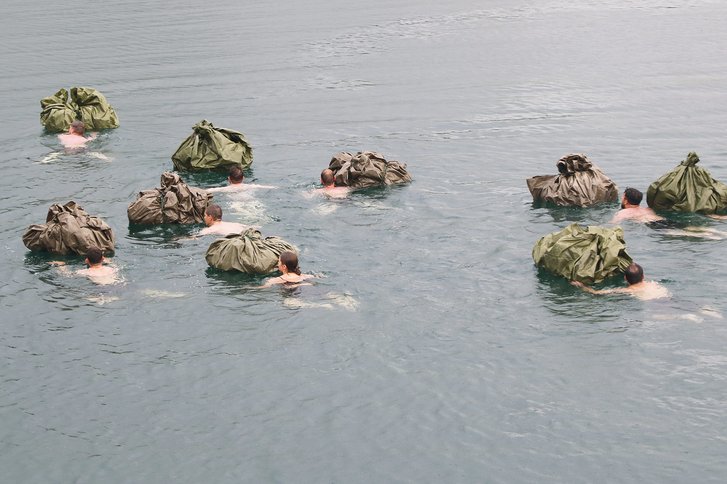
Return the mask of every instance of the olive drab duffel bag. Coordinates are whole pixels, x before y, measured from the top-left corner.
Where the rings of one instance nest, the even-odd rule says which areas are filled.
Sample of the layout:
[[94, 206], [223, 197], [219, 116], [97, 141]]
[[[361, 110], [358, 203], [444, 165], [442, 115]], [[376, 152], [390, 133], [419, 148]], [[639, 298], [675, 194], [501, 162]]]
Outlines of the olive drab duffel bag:
[[346, 152], [340, 152], [334, 155], [328, 166], [334, 173], [336, 186], [344, 186], [354, 188], [365, 188], [377, 186], [386, 186], [411, 182], [412, 178], [407, 171], [407, 165], [398, 161], [387, 160], [380, 153], [369, 151], [353, 154]]
[[626, 246], [623, 236], [623, 231], [620, 227], [610, 228], [595, 226], [584, 227], [574, 223], [560, 231], [548, 234], [537, 241], [532, 251], [532, 256], [535, 264], [567, 279], [581, 282], [588, 285], [601, 282], [611, 276], [622, 273], [633, 261], [626, 251]]
[[165, 172], [161, 175], [160, 188], [142, 191], [138, 194], [137, 199], [128, 206], [127, 213], [129, 222], [133, 224], [188, 224], [203, 223], [205, 210], [213, 197], [205, 190], [189, 186], [181, 180], [179, 175], [169, 172]]
[[558, 175], [547, 175], [531, 177], [526, 180], [528, 188], [534, 201], [552, 203], [559, 206], [573, 206], [586, 207], [599, 203], [616, 201], [618, 197], [618, 189], [614, 182], [583, 154], [570, 154], [561, 158], [557, 163]]
[[42, 110], [40, 116], [41, 123], [48, 132], [62, 132], [68, 130], [72, 122], [78, 119], [84, 122], [87, 131], [115, 128], [119, 126], [118, 118], [114, 109], [108, 102], [103, 94], [95, 89], [84, 87], [73, 87], [70, 91], [70, 98], [67, 90], [61, 89], [53, 95], [40, 100]]
[[41, 123], [47, 131], [54, 132], [60, 132], [67, 131], [70, 126], [77, 118], [77, 110], [68, 103], [68, 94], [67, 90], [62, 88], [53, 95], [43, 98], [40, 102], [42, 110], [40, 116]]
[[675, 168], [662, 176], [650, 185], [647, 191], [647, 205], [655, 210], [667, 210], [683, 212], [715, 213], [727, 210], [727, 185], [713, 178], [707, 170], [698, 166], [699, 158], [696, 153], [690, 152], [685, 159]]
[[99, 217], [91, 216], [72, 200], [64, 205], [54, 204], [49, 209], [45, 224], [31, 225], [22, 236], [23, 242], [27, 248], [33, 251], [46, 251], [51, 253], [64, 255], [72, 253], [85, 255], [90, 247], [97, 247], [106, 253], [113, 252], [115, 245], [114, 235], [110, 227]]
[[249, 167], [253, 161], [252, 148], [242, 133], [228, 129], [215, 127], [208, 120], [203, 120], [193, 127], [193, 133], [182, 142], [172, 157], [175, 169], [182, 171], [222, 170], [226, 171], [233, 166], [237, 166], [243, 170]]
[[71, 100], [77, 107], [79, 119], [84, 122], [85, 130], [96, 130], [116, 128], [120, 125], [114, 108], [107, 101], [104, 95], [95, 89], [84, 87], [73, 87], [70, 92]]
[[239, 234], [231, 234], [212, 243], [206, 252], [205, 258], [209, 266], [226, 271], [237, 271], [249, 274], [266, 274], [272, 271], [277, 267], [280, 254], [285, 251], [298, 252], [295, 246], [278, 237], [273, 236], [263, 238], [260, 232], [251, 228]]

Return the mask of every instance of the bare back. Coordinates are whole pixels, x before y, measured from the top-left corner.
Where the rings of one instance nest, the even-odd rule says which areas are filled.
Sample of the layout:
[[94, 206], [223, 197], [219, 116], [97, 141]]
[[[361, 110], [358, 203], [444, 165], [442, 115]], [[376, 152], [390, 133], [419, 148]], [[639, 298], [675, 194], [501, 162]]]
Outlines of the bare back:
[[222, 235], [226, 235], [236, 233], [241, 233], [249, 227], [238, 223], [221, 221], [212, 225], [201, 230], [198, 234], [200, 236], [213, 234]]
[[115, 267], [109, 266], [99, 266], [97, 267], [91, 267], [86, 269], [78, 270], [77, 274], [86, 277], [93, 282], [100, 285], [110, 285], [119, 282], [118, 271]]
[[58, 139], [65, 148], [75, 148], [84, 147], [90, 139], [80, 135], [72, 133], [67, 133], [58, 135]]
[[671, 295], [665, 287], [654, 281], [643, 281], [640, 283], [634, 284], [625, 289], [625, 290], [641, 300], [651, 300], [656, 299], [669, 298]]
[[655, 213], [651, 208], [645, 207], [631, 207], [629, 208], [621, 209], [613, 218], [609, 223], [615, 224], [627, 220], [631, 220], [636, 222], [645, 223], [657, 221], [664, 219]]
[[325, 196], [329, 198], [334, 198], [338, 199], [341, 198], [345, 198], [351, 193], [351, 188], [342, 186], [340, 187], [325, 187], [317, 189], [313, 192]]

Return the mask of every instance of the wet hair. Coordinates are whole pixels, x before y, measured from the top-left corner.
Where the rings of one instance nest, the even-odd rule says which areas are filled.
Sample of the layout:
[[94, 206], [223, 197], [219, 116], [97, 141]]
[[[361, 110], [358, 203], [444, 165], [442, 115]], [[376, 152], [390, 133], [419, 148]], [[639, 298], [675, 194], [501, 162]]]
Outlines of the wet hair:
[[299, 267], [298, 256], [293, 252], [285, 251], [280, 254], [280, 262], [287, 268], [288, 272], [292, 272], [300, 276], [301, 272]]
[[210, 216], [215, 220], [221, 220], [222, 218], [222, 210], [220, 206], [216, 204], [209, 204], [205, 210], [205, 214]]
[[323, 184], [327, 186], [333, 184], [335, 180], [334, 173], [332, 170], [327, 168], [328, 169], [324, 169], [321, 173], [321, 180]]
[[625, 188], [624, 194], [628, 202], [633, 205], [640, 205], [643, 198], [642, 192], [634, 188]]
[[80, 120], [76, 120], [72, 122], [70, 126], [72, 131], [80, 135], [84, 135], [85, 131], [85, 124]]
[[643, 281], [644, 276], [642, 267], [636, 263], [631, 263], [625, 271], [625, 277], [629, 285], [635, 284]]
[[243, 181], [244, 175], [242, 169], [236, 166], [233, 166], [229, 171], [229, 175], [230, 181], [231, 181], [235, 183], [240, 183]]
[[90, 246], [86, 253], [86, 257], [91, 265], [97, 265], [103, 261], [103, 253], [101, 249], [95, 246]]

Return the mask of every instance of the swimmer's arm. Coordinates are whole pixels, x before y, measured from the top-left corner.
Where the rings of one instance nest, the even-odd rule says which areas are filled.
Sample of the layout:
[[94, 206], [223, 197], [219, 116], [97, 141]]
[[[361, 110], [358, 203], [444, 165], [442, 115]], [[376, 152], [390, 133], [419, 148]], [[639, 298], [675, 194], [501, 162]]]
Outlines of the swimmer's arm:
[[623, 289], [624, 288], [606, 289], [600, 290], [594, 289], [578, 281], [571, 281], [571, 285], [579, 288], [588, 293], [598, 295], [619, 293], [628, 292]]
[[708, 214], [707, 217], [711, 218], [715, 220], [727, 220], [727, 215]]
[[96, 139], [98, 137], [98, 133], [96, 132], [91, 132], [90, 134], [89, 132], [88, 140], [90, 141]]
[[181, 241], [189, 241], [198, 239], [208, 234], [204, 234], [198, 233], [196, 234], [187, 236], [176, 239], [174, 240]]
[[280, 284], [284, 282], [280, 277], [269, 278], [262, 286], [259, 287], [263, 288], [267, 288], [277, 284]]
[[204, 232], [209, 228], [205, 227], [195, 234], [177, 238], [175, 240], [179, 241], [183, 241], [194, 240], [208, 234], [210, 232]]
[[65, 275], [70, 275], [71, 273], [65, 262], [61, 261], [48, 261], [49, 265], [56, 267], [57, 267], [58, 271]]
[[308, 190], [303, 192], [303, 197], [306, 198], [310, 199], [316, 196], [320, 195], [323, 189], [319, 188], [315, 188], [317, 189]]
[[253, 189], [275, 189], [278, 187], [276, 186], [267, 185], [251, 184], [246, 184], [247, 187]]
[[609, 222], [609, 224], [616, 224], [620, 223], [623, 219], [623, 218], [620, 213], [618, 213], [613, 216], [613, 217]]

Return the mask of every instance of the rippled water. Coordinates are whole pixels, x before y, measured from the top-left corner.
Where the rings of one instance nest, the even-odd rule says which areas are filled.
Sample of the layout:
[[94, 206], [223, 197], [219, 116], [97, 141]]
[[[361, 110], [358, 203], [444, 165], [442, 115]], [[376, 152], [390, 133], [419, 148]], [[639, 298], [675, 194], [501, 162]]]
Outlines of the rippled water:
[[[625, 225], [629, 253], [674, 294], [672, 300], [646, 303], [622, 297], [593, 297], [533, 268], [530, 252], [537, 238], [573, 222], [604, 224], [617, 208], [615, 204], [586, 210], [533, 207], [524, 179], [554, 172], [556, 160], [568, 152], [586, 152], [619, 186], [643, 189], [694, 149], [715, 178], [727, 181], [724, 129], [727, 122], [727, 39], [723, 25], [727, 7], [717, 0], [408, 2], [270, 3], [128, 2], [40, 5], [12, 0], [3, 5], [0, 91], [4, 114], [0, 241], [4, 249], [0, 341], [0, 464], [5, 482], [723, 482], [727, 473], [725, 281], [725, 241], [670, 237], [641, 226]], [[245, 133], [256, 150], [250, 180], [279, 187], [244, 196], [216, 195], [227, 220], [260, 225], [265, 235], [279, 235], [301, 248], [303, 269], [321, 276], [314, 285], [294, 292], [250, 289], [262, 279], [208, 270], [203, 255], [210, 239], [180, 240], [197, 227], [128, 228], [126, 208], [138, 191], [156, 186], [175, 149], [201, 118]], [[54, 257], [27, 252], [20, 237], [30, 224], [43, 222], [49, 205], [73, 199], [114, 227], [124, 285], [105, 288], [61, 275], [46, 263]], [[38, 100], [63, 87], [82, 86], [99, 88], [118, 111], [122, 127], [102, 134], [93, 149], [111, 159], [60, 152], [56, 138], [40, 129]], [[415, 181], [410, 186], [356, 193], [347, 200], [328, 201], [305, 196], [334, 152], [372, 149], [407, 163]], [[223, 183], [217, 174], [184, 175], [189, 182], [205, 188]], [[727, 224], [687, 215], [685, 221], [727, 231]]]

